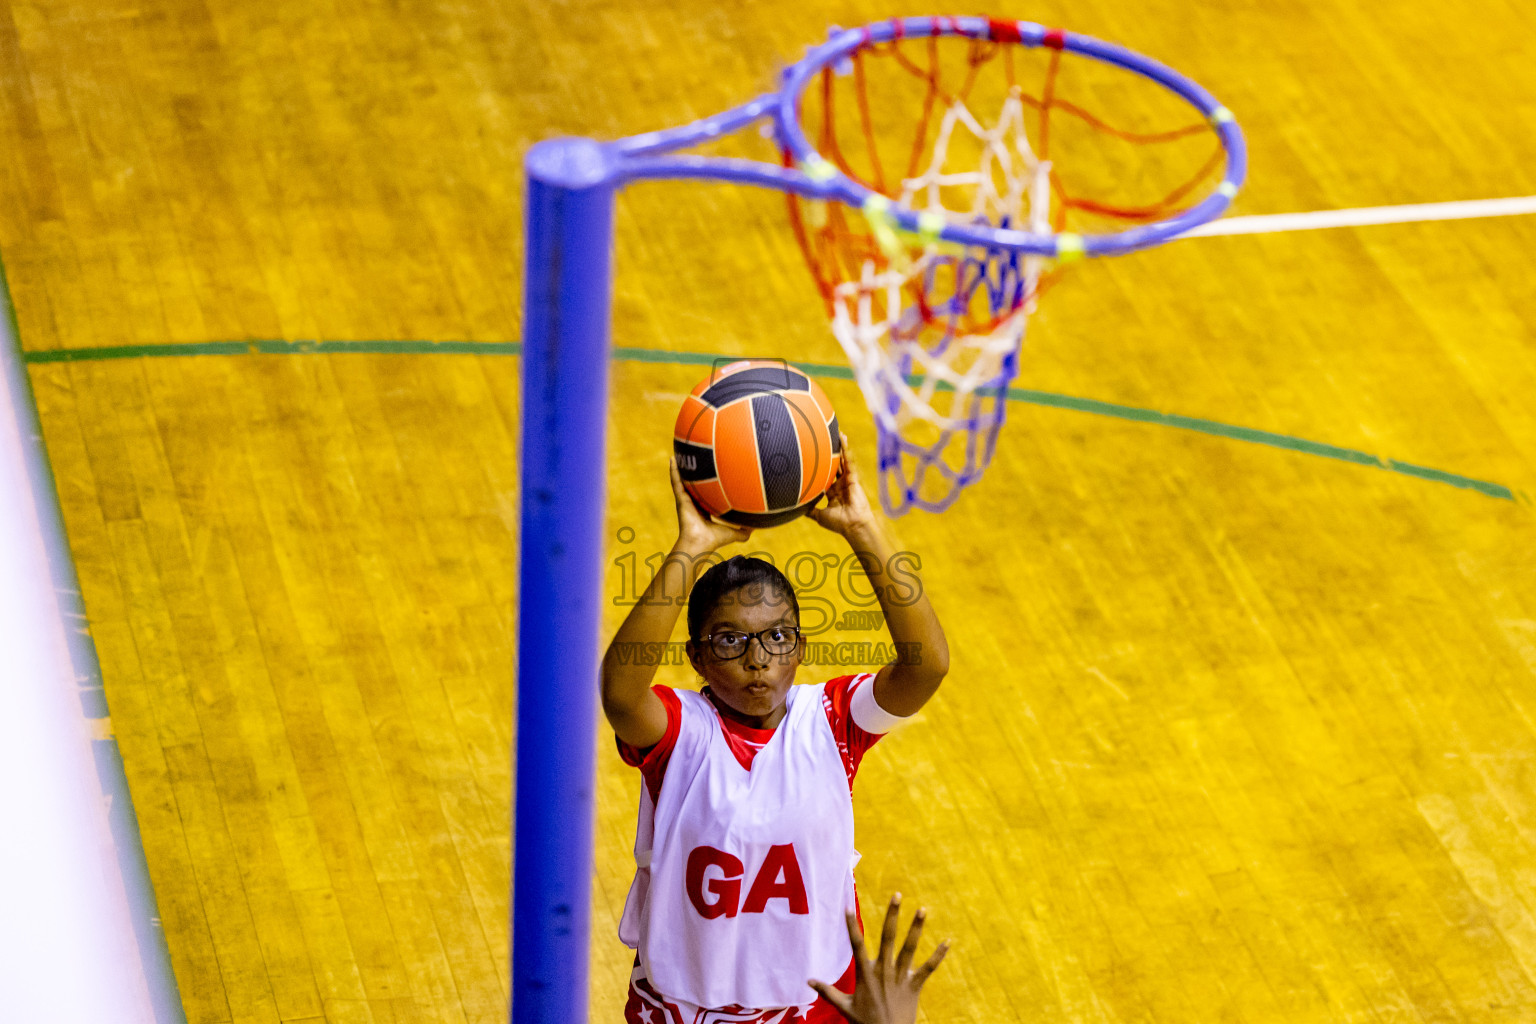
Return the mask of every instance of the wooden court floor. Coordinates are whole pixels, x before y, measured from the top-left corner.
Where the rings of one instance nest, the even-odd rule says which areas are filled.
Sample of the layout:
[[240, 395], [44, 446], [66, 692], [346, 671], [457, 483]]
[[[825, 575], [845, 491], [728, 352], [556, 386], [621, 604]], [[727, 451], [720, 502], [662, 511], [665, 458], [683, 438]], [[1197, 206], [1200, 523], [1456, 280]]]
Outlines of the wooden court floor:
[[[384, 3], [377, 0], [0, 0], [0, 245], [184, 1005], [190, 1022], [492, 1022], [505, 1016], [519, 360], [505, 348], [520, 332], [520, 158], [532, 141], [562, 132], [612, 136], [681, 123], [753, 96], [827, 28], [924, 10], [908, 2]], [[865, 909], [899, 888], [955, 946], [924, 998], [926, 1020], [936, 1022], [1512, 1022], [1536, 1020], [1536, 528], [1535, 220], [1503, 219], [1187, 240], [1152, 253], [1073, 267], [1032, 324], [1020, 387], [1091, 401], [1088, 409], [1015, 402], [997, 464], [950, 513], [896, 522], [950, 634], [954, 668], [937, 701], [866, 759], [856, 795]], [[1046, 3], [1002, 12], [1113, 39], [1180, 67], [1234, 109], [1252, 145], [1252, 177], [1234, 212], [1256, 214], [1536, 194], [1536, 89], [1529, 10], [1508, 0], [1248, 3]], [[619, 201], [614, 339], [634, 352], [612, 364], [609, 486], [613, 599], [672, 536], [664, 458], [675, 405], [714, 353], [841, 362], [775, 196], [718, 186], [635, 186]], [[592, 1019], [617, 1021], [629, 962], [614, 933], [629, 877], [637, 783], [602, 733], [592, 949]], [[801, 522], [753, 538], [777, 558], [838, 551], [831, 537]], [[1278, 447], [1173, 422], [1116, 417], [1097, 401], [1317, 443]], [[872, 430], [851, 382], [824, 380], [859, 455], [872, 457]], [[386, 342], [365, 353], [213, 342]], [[1328, 456], [1320, 444], [1438, 471], [1427, 475]], [[805, 589], [833, 617], [854, 609], [828, 580]], [[878, 632], [831, 628], [827, 641], [874, 640]], [[481, 353], [404, 342], [487, 342]]]

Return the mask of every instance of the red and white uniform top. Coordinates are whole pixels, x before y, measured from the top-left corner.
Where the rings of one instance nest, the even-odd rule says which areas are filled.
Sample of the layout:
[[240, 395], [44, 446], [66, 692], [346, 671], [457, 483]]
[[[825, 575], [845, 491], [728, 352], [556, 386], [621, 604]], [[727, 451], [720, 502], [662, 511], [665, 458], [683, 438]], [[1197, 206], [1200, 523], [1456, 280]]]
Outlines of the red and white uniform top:
[[770, 1008], [803, 1006], [816, 998], [806, 984], [807, 978], [838, 979], [852, 959], [843, 913], [855, 904], [852, 783], [863, 754], [900, 719], [881, 710], [873, 698], [873, 674], [790, 687], [785, 718], [772, 730], [750, 729], [722, 718], [703, 694], [655, 687], [668, 710], [668, 731], [660, 743], [642, 752], [620, 742], [621, 755], [644, 774], [635, 847], [637, 869], [619, 929], [620, 939], [638, 951], [639, 973], [667, 1000], [702, 1008]]

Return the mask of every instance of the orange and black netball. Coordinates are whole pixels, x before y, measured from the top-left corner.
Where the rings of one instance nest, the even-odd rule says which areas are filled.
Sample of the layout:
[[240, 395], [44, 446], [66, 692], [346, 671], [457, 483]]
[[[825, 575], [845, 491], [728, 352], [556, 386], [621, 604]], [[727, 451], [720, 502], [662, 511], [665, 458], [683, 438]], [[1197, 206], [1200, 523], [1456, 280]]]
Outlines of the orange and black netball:
[[803, 372], [779, 360], [749, 359], [722, 366], [693, 388], [679, 412], [674, 432], [674, 451], [684, 487], [708, 513], [726, 522], [754, 528], [778, 525], [800, 516], [819, 499], [839, 474], [841, 447], [836, 414], [823, 390]]

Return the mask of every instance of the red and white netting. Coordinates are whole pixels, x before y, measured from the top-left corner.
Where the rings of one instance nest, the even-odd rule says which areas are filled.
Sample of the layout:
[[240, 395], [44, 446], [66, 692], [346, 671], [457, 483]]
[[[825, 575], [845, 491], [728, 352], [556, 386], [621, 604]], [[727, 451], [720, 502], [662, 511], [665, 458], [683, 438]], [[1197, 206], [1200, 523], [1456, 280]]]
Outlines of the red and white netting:
[[[893, 515], [914, 507], [942, 510], [983, 473], [993, 452], [1029, 317], [1059, 269], [1055, 259], [938, 240], [943, 224], [987, 225], [1057, 236], [1065, 253], [1083, 233], [1160, 220], [1173, 214], [1222, 167], [1224, 151], [1207, 121], [1190, 122], [1190, 106], [1137, 76], [1050, 47], [1030, 51], [1005, 42], [934, 36], [865, 46], [802, 95], [801, 125], [821, 156], [800, 168], [810, 175], [830, 175], [834, 168], [877, 194], [861, 211], [789, 196], [791, 222], [841, 343], [878, 426], [881, 501]], [[1086, 93], [1114, 106], [1135, 129], [1115, 126], [1063, 95], [1069, 79], [1072, 94]], [[920, 213], [918, 234], [897, 231], [889, 211], [898, 205]], [[1171, 130], [1142, 127], [1175, 120]]]

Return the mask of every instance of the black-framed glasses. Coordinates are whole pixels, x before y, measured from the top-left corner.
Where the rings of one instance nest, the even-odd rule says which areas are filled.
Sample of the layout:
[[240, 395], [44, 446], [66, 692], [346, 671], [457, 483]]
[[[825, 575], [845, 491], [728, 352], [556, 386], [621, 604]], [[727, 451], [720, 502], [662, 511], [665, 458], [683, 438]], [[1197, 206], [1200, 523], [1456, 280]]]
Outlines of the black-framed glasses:
[[768, 655], [785, 655], [791, 653], [798, 645], [801, 636], [799, 627], [779, 625], [755, 632], [725, 631], [709, 634], [703, 638], [716, 658], [723, 660], [732, 660], [743, 656], [753, 638], [757, 640]]

